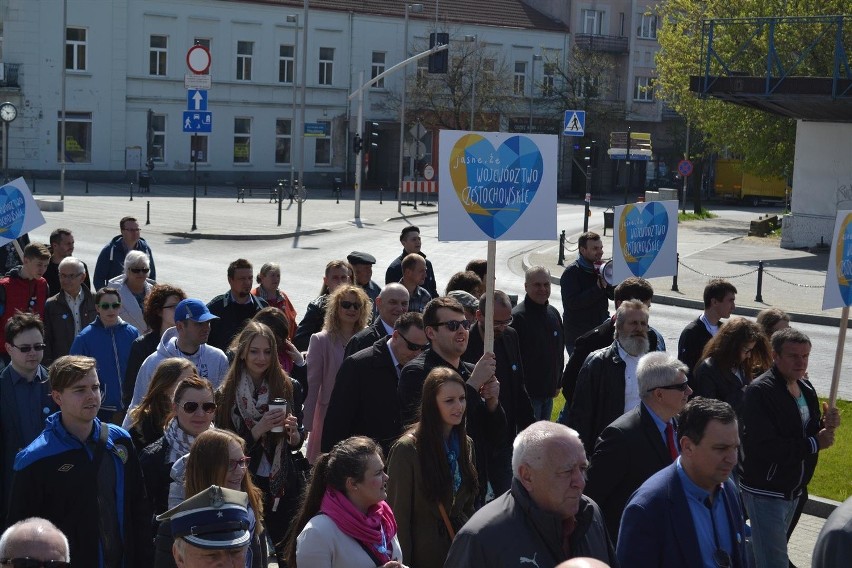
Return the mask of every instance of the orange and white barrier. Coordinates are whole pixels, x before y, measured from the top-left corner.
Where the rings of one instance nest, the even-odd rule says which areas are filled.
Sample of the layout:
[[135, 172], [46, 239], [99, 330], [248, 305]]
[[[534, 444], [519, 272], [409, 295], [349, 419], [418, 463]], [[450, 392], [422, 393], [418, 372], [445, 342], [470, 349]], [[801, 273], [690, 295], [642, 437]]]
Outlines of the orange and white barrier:
[[416, 193], [423, 193], [438, 194], [438, 186], [436, 181], [427, 181], [423, 180], [413, 181], [403, 181], [402, 193]]

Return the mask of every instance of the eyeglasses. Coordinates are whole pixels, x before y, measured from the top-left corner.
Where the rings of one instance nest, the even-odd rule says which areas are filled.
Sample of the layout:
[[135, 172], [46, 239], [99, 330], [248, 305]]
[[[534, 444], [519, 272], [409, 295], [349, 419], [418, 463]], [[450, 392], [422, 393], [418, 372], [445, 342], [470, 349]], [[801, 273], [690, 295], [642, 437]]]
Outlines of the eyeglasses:
[[217, 407], [216, 403], [212, 402], [205, 402], [200, 404], [194, 401], [187, 401], [181, 405], [184, 411], [189, 414], [193, 414], [197, 411], [200, 406], [204, 413], [209, 414], [213, 413]]
[[147, 268], [130, 268], [130, 271], [135, 274], [139, 274], [144, 273], [146, 274], [150, 272], [150, 268], [146, 267]]
[[513, 321], [513, 317], [510, 316], [508, 319], [504, 320], [494, 320], [494, 322], [493, 323], [495, 327], [500, 326], [510, 326]]
[[121, 230], [124, 230], [130, 232], [141, 232], [141, 228], [136, 228], [126, 227]]
[[684, 392], [689, 388], [689, 384], [685, 381], [686, 382], [674, 384], [655, 387], [647, 390], [647, 392], [651, 392], [657, 389], [670, 390], [675, 390], [679, 391]]
[[69, 274], [59, 273], [60, 278], [65, 279], [73, 279], [83, 275], [84, 273], [83, 272], [79, 273]]
[[422, 351], [428, 348], [430, 344], [420, 344], [414, 343], [410, 341], [399, 331], [399, 335], [406, 343], [407, 348], [412, 351]]
[[450, 332], [455, 332], [460, 328], [458, 327], [462, 327], [466, 330], [469, 330], [471, 328], [472, 322], [468, 320], [464, 319], [465, 320], [451, 320], [444, 322], [439, 322], [432, 327], [436, 327], [446, 326]]
[[98, 306], [99, 307], [103, 310], [114, 309], [119, 309], [122, 303], [118, 302], [114, 302], [116, 303], [99, 303]]
[[72, 565], [69, 562], [53, 560], [44, 561], [26, 557], [20, 558], [0, 559], [0, 565], [9, 566], [16, 568], [68, 568]]
[[341, 301], [339, 306], [346, 310], [351, 309], [360, 310], [362, 306], [363, 305], [359, 302]]
[[22, 353], [28, 353], [33, 350], [40, 352], [44, 350], [47, 344], [41, 343], [37, 343], [30, 345], [18, 345], [10, 344], [17, 349]]
[[235, 460], [229, 459], [229, 471], [235, 471], [238, 467], [244, 470], [248, 467], [251, 458], [244, 456], [243, 458]]

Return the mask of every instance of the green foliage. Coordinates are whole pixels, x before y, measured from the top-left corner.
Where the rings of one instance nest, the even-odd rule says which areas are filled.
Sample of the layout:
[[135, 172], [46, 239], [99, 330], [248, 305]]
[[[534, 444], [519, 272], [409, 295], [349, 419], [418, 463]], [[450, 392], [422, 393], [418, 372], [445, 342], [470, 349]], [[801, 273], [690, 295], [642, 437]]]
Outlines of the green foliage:
[[852, 494], [852, 478], [849, 474], [852, 469], [852, 454], [849, 450], [852, 443], [852, 402], [837, 400], [837, 406], [841, 413], [841, 424], [835, 433], [835, 443], [831, 448], [819, 452], [819, 461], [813, 478], [809, 484], [808, 489], [810, 494], [839, 501], [843, 501]]
[[687, 221], [709, 219], [715, 218], [718, 216], [716, 214], [706, 209], [701, 208], [700, 213], [688, 212], [689, 213], [678, 212], [678, 221], [681, 222]]

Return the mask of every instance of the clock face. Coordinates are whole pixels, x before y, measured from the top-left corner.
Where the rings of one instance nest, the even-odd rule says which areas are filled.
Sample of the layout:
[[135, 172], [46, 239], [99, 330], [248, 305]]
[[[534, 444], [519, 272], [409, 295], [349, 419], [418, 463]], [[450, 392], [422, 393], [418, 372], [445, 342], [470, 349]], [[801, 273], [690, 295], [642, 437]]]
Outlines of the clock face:
[[0, 119], [6, 122], [11, 122], [16, 118], [17, 114], [17, 109], [13, 104], [9, 103], [5, 103], [0, 106]]

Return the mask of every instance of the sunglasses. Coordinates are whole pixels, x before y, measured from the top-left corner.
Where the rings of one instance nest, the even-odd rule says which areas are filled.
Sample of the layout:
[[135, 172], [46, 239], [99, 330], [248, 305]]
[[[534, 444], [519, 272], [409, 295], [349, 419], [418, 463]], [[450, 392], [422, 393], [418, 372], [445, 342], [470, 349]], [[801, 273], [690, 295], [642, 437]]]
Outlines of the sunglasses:
[[11, 566], [15, 568], [70, 568], [70, 563], [64, 561], [50, 560], [44, 561], [26, 557], [22, 558], [0, 559], [0, 565], [7, 566]]
[[363, 305], [359, 302], [341, 301], [340, 304], [341, 307], [346, 310], [351, 309], [360, 310], [362, 306]]
[[118, 302], [114, 302], [116, 303], [99, 303], [98, 306], [99, 307], [103, 310], [114, 309], [119, 309], [122, 303]]
[[512, 324], [513, 322], [513, 317], [510, 316], [508, 319], [504, 320], [494, 320], [493, 324], [496, 327], [508, 326]]
[[83, 275], [84, 273], [65, 274], [60, 272], [59, 275], [61, 279], [66, 279], [70, 280], [78, 277]]
[[245, 470], [248, 466], [250, 462], [251, 457], [245, 457], [240, 459], [234, 460], [229, 459], [229, 471], [234, 471], [238, 468]]
[[130, 268], [130, 271], [135, 274], [139, 274], [144, 273], [146, 274], [150, 272], [150, 268]]
[[405, 341], [408, 349], [412, 351], [423, 351], [429, 347], [429, 344], [420, 344], [414, 343], [410, 341], [400, 332], [399, 333], [400, 337]]
[[200, 403], [193, 401], [188, 401], [180, 405], [186, 413], [191, 414], [195, 413], [199, 407], [207, 414], [213, 413], [217, 407], [216, 403], [212, 402], [208, 402]]
[[657, 389], [657, 388], [665, 390], [675, 390], [685, 392], [689, 386], [688, 382], [680, 383], [662, 386], [657, 387], [653, 388], [647, 390], [647, 392], [651, 392]]
[[44, 350], [47, 344], [41, 343], [38, 343], [30, 345], [19, 345], [10, 344], [17, 349], [22, 353], [28, 353], [33, 350], [40, 352]]
[[466, 320], [451, 320], [444, 322], [439, 322], [432, 327], [437, 327], [446, 326], [450, 332], [456, 332], [460, 326], [467, 330], [471, 329], [472, 321]]

